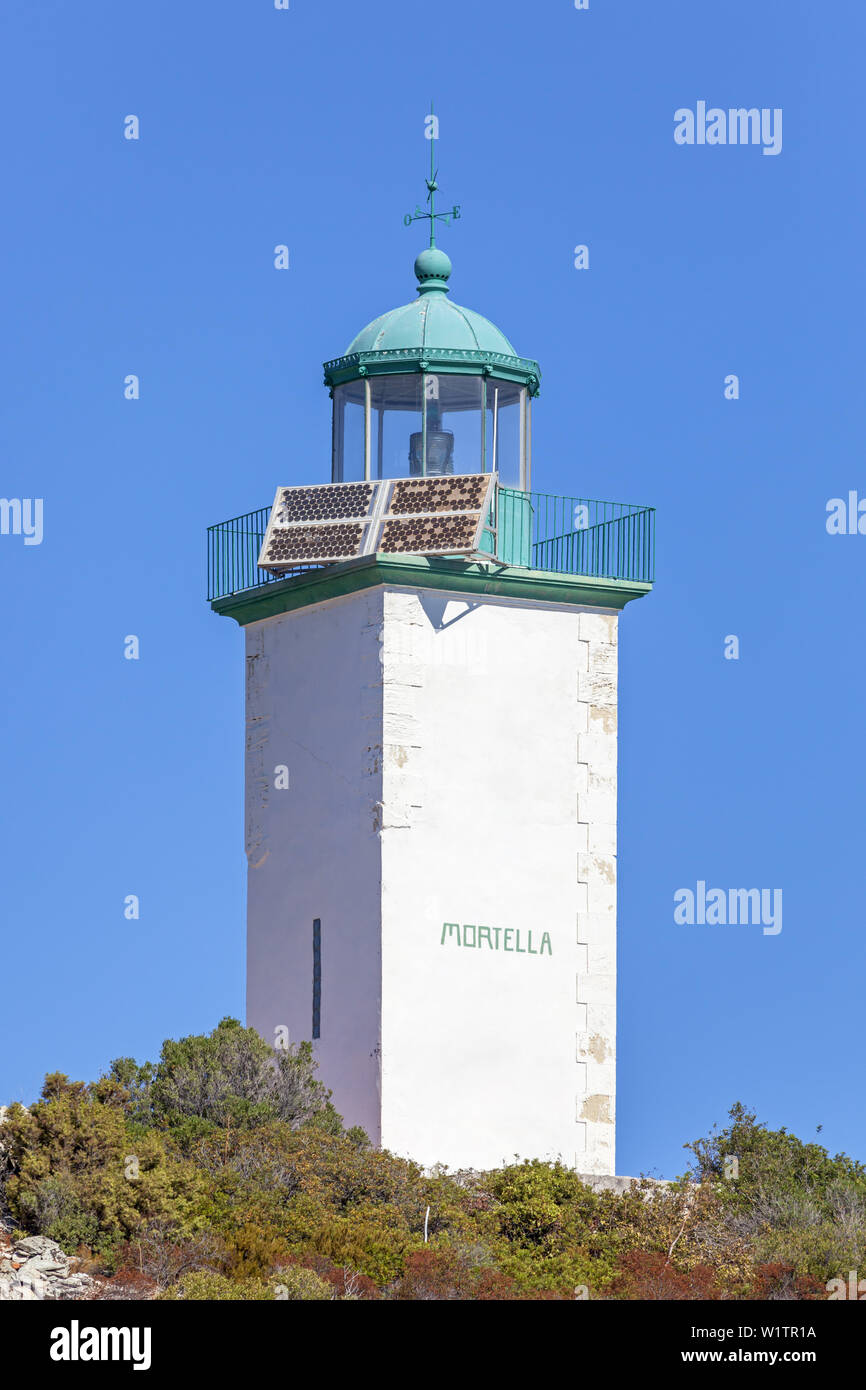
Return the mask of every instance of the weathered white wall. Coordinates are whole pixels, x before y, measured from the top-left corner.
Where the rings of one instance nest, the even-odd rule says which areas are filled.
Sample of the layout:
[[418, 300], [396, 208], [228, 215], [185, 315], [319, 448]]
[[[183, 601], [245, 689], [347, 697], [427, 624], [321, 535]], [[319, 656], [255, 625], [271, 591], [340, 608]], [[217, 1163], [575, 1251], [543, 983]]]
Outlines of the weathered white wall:
[[[375, 1143], [379, 1141], [380, 941], [381, 669], [382, 591], [369, 591], [353, 598], [272, 618], [246, 627], [247, 673], [246, 838], [248, 865], [247, 1022], [273, 1043], [275, 1028], [287, 1025], [291, 1042], [312, 1038], [312, 922], [321, 918], [323, 970], [321, 1040], [314, 1045], [322, 1079], [334, 1090], [334, 1102], [348, 1124], [362, 1124]], [[289, 790], [276, 790], [274, 768], [282, 764], [289, 767]]]
[[[379, 589], [267, 620], [248, 628], [249, 1020], [266, 1036], [287, 1022], [293, 1039], [310, 1036], [313, 916], [322, 917], [323, 943], [322, 1038], [315, 1050], [338, 1109], [388, 1147], [428, 1164], [486, 1168], [520, 1156], [559, 1157], [586, 1173], [614, 1173], [616, 702], [616, 615], [415, 590]], [[443, 923], [498, 928], [500, 948], [462, 946]], [[292, 768], [290, 791], [273, 790], [273, 767], [283, 762]], [[529, 931], [536, 953], [547, 931], [553, 954], [528, 954]]]
[[[425, 1161], [485, 1168], [521, 1156], [559, 1157], [584, 1171], [613, 1172], [615, 953], [615, 617], [485, 599], [472, 603], [431, 592], [386, 592], [384, 650], [384, 724], [382, 1142]], [[456, 933], [441, 939], [443, 922], [511, 930], [538, 950], [543, 931], [551, 934], [552, 956], [456, 945]]]
[[575, 1166], [583, 1173], [615, 1174], [616, 913], [617, 719], [617, 615], [585, 612], [580, 615], [578, 691], [578, 884], [577, 1055], [579, 1075], [577, 1105], [578, 1152]]

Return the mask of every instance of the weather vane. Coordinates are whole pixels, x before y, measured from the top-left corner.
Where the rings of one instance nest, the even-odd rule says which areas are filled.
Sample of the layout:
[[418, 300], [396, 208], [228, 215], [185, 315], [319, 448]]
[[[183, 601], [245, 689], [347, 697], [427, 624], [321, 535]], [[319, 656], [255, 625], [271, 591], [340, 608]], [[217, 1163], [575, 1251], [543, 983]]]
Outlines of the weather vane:
[[435, 225], [437, 220], [442, 221], [447, 225], [461, 217], [460, 206], [455, 204], [448, 212], [435, 212], [435, 195], [438, 190], [437, 176], [439, 171], [435, 168], [435, 148], [438, 131], [438, 121], [433, 112], [433, 101], [427, 121], [427, 137], [430, 142], [430, 176], [426, 181], [428, 206], [426, 211], [416, 205], [415, 211], [404, 216], [404, 225], [408, 227], [416, 220], [430, 220], [430, 247], [435, 248]]

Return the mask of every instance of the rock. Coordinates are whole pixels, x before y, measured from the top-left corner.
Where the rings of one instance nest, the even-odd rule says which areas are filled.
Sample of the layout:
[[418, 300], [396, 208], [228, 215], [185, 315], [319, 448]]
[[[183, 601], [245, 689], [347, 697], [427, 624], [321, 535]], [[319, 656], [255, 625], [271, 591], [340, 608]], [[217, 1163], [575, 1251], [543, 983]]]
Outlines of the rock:
[[95, 1281], [81, 1271], [73, 1270], [75, 1260], [66, 1254], [57, 1243], [44, 1236], [25, 1237], [15, 1243], [8, 1252], [11, 1257], [0, 1260], [0, 1300], [21, 1301], [78, 1299], [89, 1296], [97, 1286]]
[[64, 1261], [68, 1259], [57, 1244], [46, 1236], [35, 1236], [22, 1239], [14, 1244], [14, 1251], [16, 1255], [25, 1258], [36, 1255], [49, 1254], [59, 1254]]
[[33, 1257], [20, 1266], [18, 1273], [20, 1278], [44, 1277], [55, 1275], [66, 1277], [69, 1272], [69, 1261], [60, 1262], [50, 1257]]

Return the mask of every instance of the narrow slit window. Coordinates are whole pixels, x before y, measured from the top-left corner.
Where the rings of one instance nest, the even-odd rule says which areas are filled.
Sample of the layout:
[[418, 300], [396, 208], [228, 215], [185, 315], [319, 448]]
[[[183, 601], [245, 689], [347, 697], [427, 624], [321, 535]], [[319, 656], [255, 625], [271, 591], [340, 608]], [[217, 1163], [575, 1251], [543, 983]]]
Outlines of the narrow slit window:
[[321, 1004], [321, 919], [314, 919], [313, 924], [313, 992], [312, 1015], [312, 1039], [320, 1039]]

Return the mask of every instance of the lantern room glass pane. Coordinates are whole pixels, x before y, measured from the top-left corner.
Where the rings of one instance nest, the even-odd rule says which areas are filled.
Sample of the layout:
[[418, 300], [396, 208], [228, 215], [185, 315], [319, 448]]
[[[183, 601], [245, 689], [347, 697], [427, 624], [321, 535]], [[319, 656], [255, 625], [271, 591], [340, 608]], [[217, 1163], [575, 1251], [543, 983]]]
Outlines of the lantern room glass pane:
[[365, 389], [363, 381], [353, 381], [335, 388], [333, 399], [333, 433], [332, 480], [338, 482], [362, 481], [365, 477]]
[[486, 384], [486, 419], [485, 428], [487, 471], [498, 471], [500, 484], [508, 488], [524, 489], [525, 421], [525, 386], [490, 376]]
[[423, 381], [420, 373], [375, 377], [370, 378], [371, 398], [371, 477], [375, 479], [411, 476], [410, 457], [413, 442], [419, 440], [423, 432]]
[[481, 402], [482, 382], [480, 376], [427, 373], [424, 379], [424, 393], [426, 412], [426, 476], [482, 472]]
[[[340, 481], [462, 474], [497, 471], [504, 486], [519, 489], [528, 487], [526, 467], [528, 444], [526, 389], [521, 385], [494, 377], [429, 371], [367, 377], [346, 383], [334, 389], [333, 480]], [[365, 416], [369, 389], [369, 419]], [[369, 441], [369, 459], [364, 458]]]

